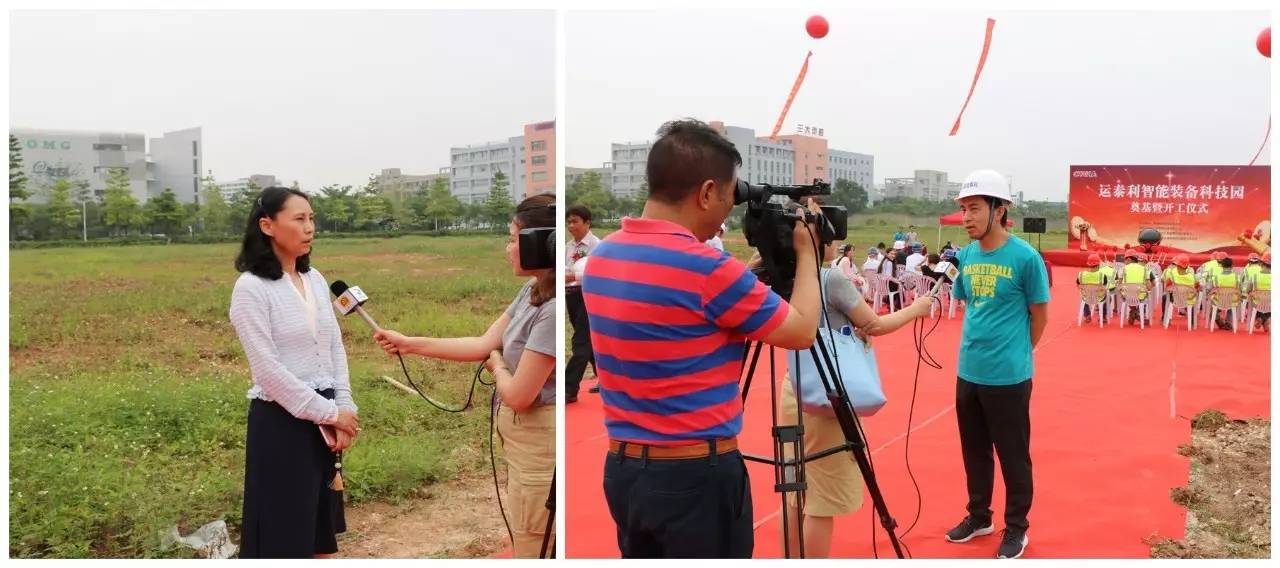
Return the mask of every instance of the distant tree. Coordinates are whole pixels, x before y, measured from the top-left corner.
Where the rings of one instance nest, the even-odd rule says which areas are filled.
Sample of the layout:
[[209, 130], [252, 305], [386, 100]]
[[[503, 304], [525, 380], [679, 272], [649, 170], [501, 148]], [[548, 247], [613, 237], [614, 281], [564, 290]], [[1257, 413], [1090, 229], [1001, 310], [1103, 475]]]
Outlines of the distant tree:
[[463, 205], [458, 198], [450, 193], [448, 180], [441, 178], [435, 178], [424, 198], [425, 207], [423, 211], [424, 217], [432, 219], [434, 230], [439, 230], [441, 220], [447, 225], [452, 224], [463, 211]]
[[27, 179], [23, 170], [23, 160], [21, 147], [17, 137], [10, 133], [9, 138], [9, 183], [10, 201], [22, 201], [30, 198], [30, 192], [26, 190]]
[[68, 238], [80, 225], [80, 210], [72, 201], [73, 184], [68, 178], [59, 178], [48, 189], [47, 194], [48, 200], [45, 206], [46, 214], [49, 220], [50, 228], [53, 238]]
[[123, 168], [113, 168], [108, 175], [104, 197], [104, 223], [111, 231], [113, 235], [128, 234], [130, 229], [138, 227], [143, 219], [138, 200], [133, 196], [127, 169]]
[[149, 225], [156, 231], [164, 234], [169, 237], [173, 236], [185, 225], [186, 217], [186, 212], [182, 206], [177, 200], [176, 196], [171, 188], [166, 188], [161, 195], [148, 200], [144, 207], [144, 213]]
[[223, 234], [227, 233], [232, 212], [220, 189], [211, 171], [210, 174], [201, 179], [202, 187], [200, 198], [201, 205], [198, 212], [198, 224], [203, 232], [215, 234]]
[[494, 174], [488, 196], [484, 204], [485, 216], [495, 230], [499, 230], [507, 226], [511, 219], [514, 212], [514, 206], [505, 174], [500, 171]]

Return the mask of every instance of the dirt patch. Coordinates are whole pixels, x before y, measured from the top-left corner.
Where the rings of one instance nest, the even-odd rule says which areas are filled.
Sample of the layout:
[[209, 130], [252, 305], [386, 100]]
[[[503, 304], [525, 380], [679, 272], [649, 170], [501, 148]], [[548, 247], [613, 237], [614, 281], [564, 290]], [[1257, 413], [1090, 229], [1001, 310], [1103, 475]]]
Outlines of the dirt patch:
[[1270, 558], [1271, 512], [1270, 487], [1270, 423], [1269, 419], [1233, 420], [1214, 410], [1207, 410], [1193, 419], [1192, 443], [1179, 447], [1180, 454], [1191, 458], [1190, 484], [1170, 490], [1171, 499], [1188, 510], [1185, 540], [1151, 539], [1153, 558]]
[[[431, 486], [422, 490], [422, 495], [397, 505], [379, 502], [362, 504], [348, 509], [346, 515], [348, 530], [339, 540], [340, 558], [484, 558], [492, 556], [506, 547], [508, 537], [496, 502], [491, 474], [486, 471], [456, 480]], [[505, 483], [501, 470], [499, 481]]]

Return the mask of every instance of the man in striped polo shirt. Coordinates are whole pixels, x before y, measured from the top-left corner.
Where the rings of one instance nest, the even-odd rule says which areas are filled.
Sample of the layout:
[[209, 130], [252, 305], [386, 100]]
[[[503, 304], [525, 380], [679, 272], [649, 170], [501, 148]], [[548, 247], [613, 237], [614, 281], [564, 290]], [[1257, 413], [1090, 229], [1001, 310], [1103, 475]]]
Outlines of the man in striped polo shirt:
[[743, 410], [738, 384], [746, 340], [757, 340], [788, 349], [808, 348], [815, 336], [820, 308], [814, 245], [808, 236], [819, 232], [796, 222], [794, 243], [798, 269], [790, 305], [755, 278], [745, 265], [727, 253], [704, 246], [732, 210], [740, 155], [731, 142], [705, 123], [687, 119], [664, 124], [649, 153], [646, 173], [650, 192], [641, 218], [624, 218], [621, 230], [604, 239], [593, 252], [582, 282], [610, 444], [606, 460], [604, 488], [623, 558], [750, 558], [753, 548], [753, 523], [750, 488], [743, 458], [736, 448]]

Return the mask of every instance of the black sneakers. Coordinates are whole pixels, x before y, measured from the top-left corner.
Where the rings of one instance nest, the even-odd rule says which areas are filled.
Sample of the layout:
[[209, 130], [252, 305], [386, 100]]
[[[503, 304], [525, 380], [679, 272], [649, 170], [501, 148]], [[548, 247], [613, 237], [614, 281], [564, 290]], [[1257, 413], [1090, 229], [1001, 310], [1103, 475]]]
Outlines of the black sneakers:
[[947, 532], [945, 537], [949, 542], [958, 543], [963, 543], [980, 536], [991, 535], [994, 531], [993, 526], [990, 521], [986, 521], [985, 526], [980, 526], [970, 517], [966, 517], [959, 525]]
[[1029, 540], [1025, 532], [1016, 530], [1006, 529], [1002, 531], [1002, 541], [997, 554], [997, 559], [1015, 559], [1021, 557]]

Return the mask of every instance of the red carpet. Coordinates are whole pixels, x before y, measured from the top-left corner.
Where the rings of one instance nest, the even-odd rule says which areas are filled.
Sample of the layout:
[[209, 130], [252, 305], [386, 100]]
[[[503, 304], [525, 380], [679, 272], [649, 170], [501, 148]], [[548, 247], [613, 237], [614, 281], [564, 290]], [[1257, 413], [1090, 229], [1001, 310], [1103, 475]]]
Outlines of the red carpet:
[[[1189, 417], [1206, 408], [1217, 408], [1234, 417], [1269, 416], [1269, 335], [1178, 329], [1076, 327], [1077, 297], [1073, 285], [1075, 269], [1058, 267], [1048, 327], [1035, 355], [1036, 373], [1032, 405], [1032, 454], [1036, 484], [1027, 558], [1146, 558], [1150, 551], [1143, 539], [1152, 536], [1182, 538], [1186, 513], [1169, 499], [1169, 490], [1187, 483], [1189, 463], [1175, 449], [1190, 439]], [[910, 442], [910, 462], [922, 494], [923, 508], [917, 526], [901, 540], [915, 557], [993, 557], [999, 538], [993, 535], [962, 544], [946, 543], [941, 535], [965, 516], [965, 484], [953, 409], [956, 355], [961, 325], [960, 313], [955, 320], [943, 320], [927, 343], [943, 370], [922, 367]], [[598, 396], [587, 393], [585, 384], [577, 402], [566, 411], [566, 544], [568, 557], [618, 557], [615, 529], [602, 494], [602, 472], [607, 443]], [[916, 516], [916, 494], [905, 468], [903, 448], [916, 358], [909, 327], [874, 341], [889, 404], [877, 415], [863, 420], [882, 492], [902, 534]], [[756, 525], [755, 557], [781, 557], [779, 498], [772, 490], [770, 466], [750, 465]], [[768, 370], [752, 383], [741, 441], [747, 454], [770, 453]], [[837, 557], [872, 557], [869, 496], [862, 511], [837, 519], [832, 554]], [[997, 474], [994, 504], [997, 530], [1003, 528], [1003, 486]], [[882, 558], [893, 554], [877, 523], [877, 547]]]

